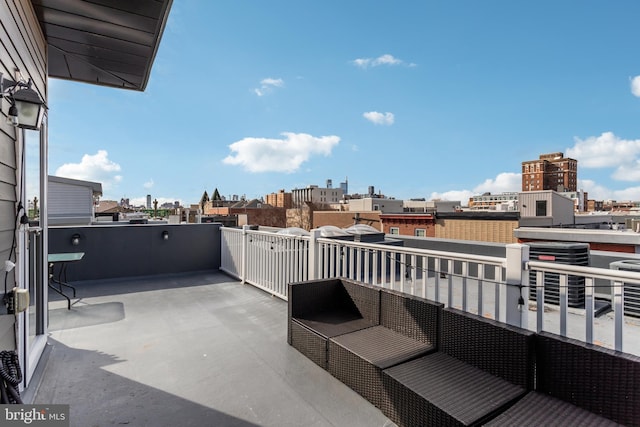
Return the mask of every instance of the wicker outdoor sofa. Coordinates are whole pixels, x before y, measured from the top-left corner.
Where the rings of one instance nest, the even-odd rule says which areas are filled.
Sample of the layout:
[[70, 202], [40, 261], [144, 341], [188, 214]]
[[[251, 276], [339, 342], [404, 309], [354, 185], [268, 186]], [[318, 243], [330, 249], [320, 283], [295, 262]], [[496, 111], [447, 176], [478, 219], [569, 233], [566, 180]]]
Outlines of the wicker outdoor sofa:
[[640, 426], [640, 358], [547, 333], [538, 334], [415, 297], [345, 279], [330, 279], [289, 284], [289, 343], [375, 405], [398, 426], [541, 426], [602, 426], [617, 425]]

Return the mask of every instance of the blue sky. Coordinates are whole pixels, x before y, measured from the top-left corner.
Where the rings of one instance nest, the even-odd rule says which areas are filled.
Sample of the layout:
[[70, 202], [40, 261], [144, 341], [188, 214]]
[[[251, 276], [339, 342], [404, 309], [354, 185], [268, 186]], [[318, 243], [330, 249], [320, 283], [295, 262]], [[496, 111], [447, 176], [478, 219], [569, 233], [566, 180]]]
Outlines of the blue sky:
[[105, 199], [129, 198], [141, 204], [148, 193], [160, 201], [180, 200], [184, 204], [197, 203], [204, 191], [257, 198], [280, 189], [290, 190], [333, 180], [335, 187], [348, 176], [350, 193], [364, 193], [371, 184], [383, 194], [400, 199], [423, 197], [466, 201], [473, 193], [519, 191], [521, 162], [538, 158], [539, 154], [559, 151], [579, 160], [579, 186], [595, 199], [640, 200], [640, 57], [638, 53], [640, 1], [597, 1], [583, 0], [519, 2], [490, 0], [428, 1], [175, 0], [146, 91], [141, 93], [57, 80], [50, 80], [49, 109], [49, 173], [103, 183]]

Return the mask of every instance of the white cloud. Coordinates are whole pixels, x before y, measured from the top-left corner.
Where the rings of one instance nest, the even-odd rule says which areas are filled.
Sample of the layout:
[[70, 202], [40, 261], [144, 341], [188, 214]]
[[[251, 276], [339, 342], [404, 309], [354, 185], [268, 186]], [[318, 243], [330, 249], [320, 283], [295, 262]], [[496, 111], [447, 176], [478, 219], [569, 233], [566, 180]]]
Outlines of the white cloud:
[[118, 173], [121, 169], [120, 165], [108, 159], [108, 152], [105, 150], [100, 150], [94, 155], [85, 154], [79, 163], [69, 163], [61, 165], [55, 172], [56, 176], [89, 181], [101, 183], [104, 191], [109, 190], [123, 179]]
[[369, 59], [356, 59], [352, 61], [353, 64], [361, 68], [367, 68], [369, 64], [371, 61], [370, 57]]
[[400, 60], [396, 58], [389, 54], [385, 54], [373, 60], [372, 65], [376, 66], [379, 65], [397, 65], [402, 64], [403, 61]]
[[595, 181], [587, 179], [578, 179], [578, 188], [583, 190], [588, 193], [588, 199], [600, 200], [611, 199], [613, 192], [609, 189], [603, 186], [597, 184]]
[[612, 176], [613, 179], [621, 181], [640, 181], [640, 160], [635, 160], [633, 163], [620, 165], [614, 172]]
[[143, 186], [146, 189], [150, 189], [154, 186], [154, 182], [153, 179], [150, 179], [150, 180], [144, 183]]
[[385, 54], [375, 58], [360, 58], [350, 61], [357, 67], [365, 69], [371, 67], [376, 67], [385, 65], [390, 66], [404, 65], [412, 67], [416, 65], [412, 63], [408, 63], [389, 54]]
[[228, 145], [233, 154], [226, 157], [223, 162], [230, 165], [240, 165], [250, 172], [282, 172], [291, 173], [297, 171], [303, 163], [307, 161], [314, 155], [330, 155], [333, 148], [341, 139], [337, 136], [329, 136], [315, 137], [309, 134], [284, 132], [280, 135], [284, 137], [280, 139], [260, 138], [245, 138]]
[[593, 168], [617, 167], [623, 164], [628, 164], [633, 163], [640, 154], [640, 139], [632, 140], [621, 139], [611, 132], [604, 132], [599, 136], [592, 136], [583, 140], [576, 137], [574, 146], [566, 150], [568, 157], [577, 159], [579, 162], [579, 167]]
[[433, 192], [430, 197], [431, 200], [438, 199], [452, 201], [461, 201], [463, 206], [468, 205], [469, 198], [488, 192], [493, 194], [497, 194], [505, 192], [519, 192], [521, 189], [521, 174], [517, 173], [504, 172], [497, 175], [495, 179], [487, 179], [482, 183], [478, 185], [472, 190], [454, 190], [442, 193], [437, 192]]
[[468, 190], [454, 190], [442, 193], [434, 192], [430, 195], [430, 200], [455, 201], [460, 201], [462, 206], [467, 206], [469, 198], [477, 194], [473, 192]]
[[640, 97], [640, 74], [639, 76], [632, 77], [630, 87], [631, 85], [631, 91], [634, 96], [639, 97]]
[[487, 179], [481, 184], [474, 188], [475, 195], [481, 194], [487, 192], [495, 193], [512, 192], [519, 192], [522, 187], [522, 179], [521, 174], [517, 173], [504, 172], [497, 175], [495, 179]]
[[281, 78], [276, 79], [272, 78], [264, 78], [260, 83], [260, 87], [253, 90], [257, 96], [263, 96], [272, 92], [276, 88], [280, 88], [284, 86], [284, 82]]
[[623, 181], [636, 181], [640, 180], [640, 139], [631, 140], [623, 139], [610, 132], [605, 132], [598, 136], [592, 136], [583, 140], [576, 137], [574, 146], [567, 149], [567, 155], [578, 160], [579, 167], [590, 168], [615, 168], [611, 176], [614, 180]]
[[613, 199], [617, 201], [635, 201], [640, 200], [640, 187], [630, 187], [625, 189], [613, 191]]
[[598, 200], [612, 200], [621, 201], [640, 200], [640, 186], [627, 188], [618, 190], [611, 190], [603, 186], [598, 184], [592, 180], [579, 179], [578, 181], [579, 187], [588, 193], [588, 198]]
[[394, 114], [389, 112], [383, 113], [373, 111], [363, 113], [363, 117], [373, 123], [377, 125], [392, 125], [395, 119]]

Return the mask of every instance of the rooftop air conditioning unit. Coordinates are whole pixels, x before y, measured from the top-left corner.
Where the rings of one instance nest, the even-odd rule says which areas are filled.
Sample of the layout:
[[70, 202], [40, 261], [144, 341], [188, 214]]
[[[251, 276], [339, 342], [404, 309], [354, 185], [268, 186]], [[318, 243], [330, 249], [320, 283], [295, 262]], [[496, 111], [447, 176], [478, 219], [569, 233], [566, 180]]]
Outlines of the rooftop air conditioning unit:
[[[624, 314], [635, 317], [640, 317], [640, 284], [624, 283], [623, 286], [623, 301]], [[616, 270], [640, 272], [640, 260], [622, 260], [610, 263], [610, 268]]]
[[640, 219], [634, 218], [628, 218], [626, 219], [625, 220], [625, 227], [626, 229], [631, 230], [635, 232], [640, 233]]
[[[530, 248], [530, 260], [544, 261], [579, 266], [589, 266], [589, 245], [585, 243], [543, 242], [537, 243], [527, 243]], [[580, 276], [568, 276], [567, 286], [568, 284], [568, 303], [569, 307], [580, 308], [584, 308], [585, 304], [585, 278]], [[560, 305], [560, 279], [558, 274], [552, 273], [544, 273], [544, 302], [548, 304]], [[530, 300], [536, 300], [536, 271], [530, 271], [529, 281], [530, 283]]]

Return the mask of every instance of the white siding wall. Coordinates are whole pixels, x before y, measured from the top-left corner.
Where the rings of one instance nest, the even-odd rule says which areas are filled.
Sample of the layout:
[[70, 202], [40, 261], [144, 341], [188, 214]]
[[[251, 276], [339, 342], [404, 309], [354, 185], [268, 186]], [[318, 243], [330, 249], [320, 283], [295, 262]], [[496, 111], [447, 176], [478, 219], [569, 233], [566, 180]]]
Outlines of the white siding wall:
[[50, 225], [77, 224], [90, 224], [93, 216], [93, 196], [92, 189], [86, 186], [69, 184], [50, 181], [48, 191], [48, 216]]

